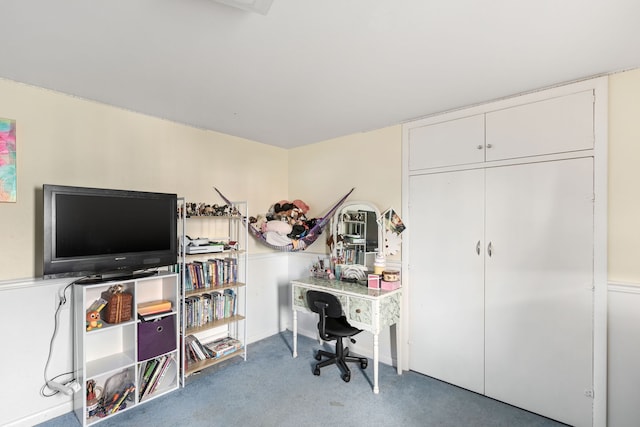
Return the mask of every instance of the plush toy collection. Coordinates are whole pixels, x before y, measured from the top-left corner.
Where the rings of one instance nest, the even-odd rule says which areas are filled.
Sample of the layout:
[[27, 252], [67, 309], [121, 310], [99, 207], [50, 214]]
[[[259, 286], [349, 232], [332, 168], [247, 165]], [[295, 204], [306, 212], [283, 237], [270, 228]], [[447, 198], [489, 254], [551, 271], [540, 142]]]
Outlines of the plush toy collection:
[[250, 223], [257, 229], [266, 234], [276, 233], [283, 237], [294, 240], [303, 238], [308, 232], [317, 222], [317, 218], [308, 219], [306, 216], [309, 210], [309, 206], [302, 200], [297, 199], [291, 202], [283, 200], [273, 204], [265, 216], [250, 217]]
[[[237, 208], [233, 207], [229, 205], [224, 205], [200, 203], [186, 203], [186, 213], [187, 217], [194, 216], [237, 216], [240, 214]], [[182, 217], [182, 207], [179, 213]]]

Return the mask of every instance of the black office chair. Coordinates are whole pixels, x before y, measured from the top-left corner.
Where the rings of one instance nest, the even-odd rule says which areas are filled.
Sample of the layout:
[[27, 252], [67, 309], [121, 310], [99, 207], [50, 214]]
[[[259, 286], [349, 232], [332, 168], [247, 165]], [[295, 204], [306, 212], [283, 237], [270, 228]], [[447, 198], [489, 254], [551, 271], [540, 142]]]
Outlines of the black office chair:
[[[330, 365], [335, 364], [339, 367], [342, 372], [341, 378], [346, 382], [350, 382], [351, 372], [347, 365], [347, 362], [359, 362], [362, 369], [366, 369], [369, 359], [362, 357], [349, 356], [349, 349], [344, 347], [342, 339], [348, 337], [353, 344], [355, 341], [352, 337], [362, 331], [350, 325], [344, 315], [342, 315], [342, 307], [340, 302], [336, 296], [328, 293], [310, 290], [306, 293], [308, 307], [313, 311], [319, 314], [318, 328], [321, 339], [325, 341], [336, 340], [336, 349], [335, 354], [322, 350], [318, 350], [315, 356], [315, 359], [322, 362], [317, 363], [313, 372], [316, 376], [320, 376], [320, 368]], [[329, 359], [321, 361], [323, 356]]]

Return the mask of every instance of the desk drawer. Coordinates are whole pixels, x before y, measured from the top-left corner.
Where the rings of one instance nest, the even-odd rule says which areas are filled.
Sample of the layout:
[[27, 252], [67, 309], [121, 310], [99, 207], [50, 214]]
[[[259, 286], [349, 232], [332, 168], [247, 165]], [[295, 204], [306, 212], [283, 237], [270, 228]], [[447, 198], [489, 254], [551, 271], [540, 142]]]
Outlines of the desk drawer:
[[[292, 298], [293, 308], [297, 309], [301, 308], [306, 310], [310, 310], [307, 304], [306, 295], [307, 291], [312, 290], [316, 290], [318, 289], [304, 287], [302, 286], [293, 285]], [[337, 297], [341, 304], [343, 311], [343, 313], [348, 303], [348, 299], [346, 295], [332, 294]]]
[[348, 297], [348, 311], [349, 309], [348, 318], [348, 322], [356, 322], [364, 325], [373, 326], [373, 302], [372, 300], [354, 297]]
[[294, 285], [292, 295], [292, 301], [294, 308], [298, 307], [299, 308], [303, 308], [308, 309], [306, 301], [306, 293], [308, 290], [307, 288]]

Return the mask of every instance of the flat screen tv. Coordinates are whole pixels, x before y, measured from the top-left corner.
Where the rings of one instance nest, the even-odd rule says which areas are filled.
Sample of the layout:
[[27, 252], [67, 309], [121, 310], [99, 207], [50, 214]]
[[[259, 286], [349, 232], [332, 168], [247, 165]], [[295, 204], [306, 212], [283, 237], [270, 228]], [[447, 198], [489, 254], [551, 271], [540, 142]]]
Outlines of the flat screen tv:
[[90, 276], [97, 280], [136, 274], [143, 275], [157, 267], [175, 264], [177, 259], [177, 194], [50, 185], [45, 184], [43, 188], [44, 200], [44, 278]]

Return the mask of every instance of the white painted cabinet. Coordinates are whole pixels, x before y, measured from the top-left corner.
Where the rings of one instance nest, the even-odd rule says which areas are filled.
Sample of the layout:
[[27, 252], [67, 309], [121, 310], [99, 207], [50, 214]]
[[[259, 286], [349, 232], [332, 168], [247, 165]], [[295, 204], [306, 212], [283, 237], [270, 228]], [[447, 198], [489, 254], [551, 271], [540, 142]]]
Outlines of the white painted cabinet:
[[589, 149], [594, 147], [594, 126], [593, 115], [594, 97], [592, 89], [564, 96], [533, 102], [486, 113], [486, 161], [518, 158]]
[[412, 128], [409, 132], [409, 170], [416, 170], [453, 165], [460, 165], [480, 162], [484, 161], [484, 114], [444, 121], [438, 123]]
[[496, 108], [485, 113], [450, 119], [432, 118], [420, 126], [411, 127], [408, 132], [408, 170], [413, 171], [442, 167], [459, 166], [487, 162], [593, 149], [594, 145], [594, 123], [593, 116], [594, 100], [593, 89], [505, 108]]
[[[591, 426], [594, 421], [594, 186], [594, 90], [556, 91], [546, 99], [539, 93], [514, 100], [470, 109], [405, 125], [404, 135], [407, 223], [410, 234], [402, 256], [407, 263], [409, 320], [409, 368], [574, 426]], [[472, 161], [466, 152], [457, 158], [448, 149], [458, 147], [463, 135], [478, 135], [482, 128], [481, 159]]]

